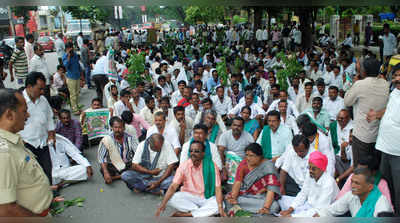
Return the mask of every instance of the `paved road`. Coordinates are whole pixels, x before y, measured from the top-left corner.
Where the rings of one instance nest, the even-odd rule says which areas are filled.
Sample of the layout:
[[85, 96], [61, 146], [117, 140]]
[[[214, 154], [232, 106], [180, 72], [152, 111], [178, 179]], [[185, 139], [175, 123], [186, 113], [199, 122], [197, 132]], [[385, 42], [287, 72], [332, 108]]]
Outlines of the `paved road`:
[[[161, 200], [161, 197], [148, 194], [138, 194], [130, 191], [122, 181], [115, 182], [111, 185], [105, 185], [103, 178], [99, 171], [99, 166], [96, 160], [97, 151], [97, 147], [93, 146], [91, 149], [85, 150], [85, 154], [93, 166], [94, 171], [94, 175], [91, 180], [67, 187], [61, 190], [61, 194], [68, 200], [78, 197], [84, 197], [86, 200], [83, 207], [69, 207], [59, 216], [64, 217], [78, 217], [81, 222], [94, 222], [94, 220], [100, 223], [105, 222], [109, 223], [112, 216], [133, 221], [134, 217], [150, 217], [154, 215], [157, 206]], [[81, 92], [80, 99], [80, 104], [84, 104], [85, 108], [89, 107], [91, 99], [96, 96], [95, 90], [90, 90], [85, 87]], [[56, 53], [46, 53], [45, 55], [49, 68], [50, 72], [54, 73], [58, 63]], [[10, 82], [9, 75], [4, 83], [6, 87], [15, 88], [15, 82]], [[173, 210], [167, 209], [164, 215], [170, 215]]]

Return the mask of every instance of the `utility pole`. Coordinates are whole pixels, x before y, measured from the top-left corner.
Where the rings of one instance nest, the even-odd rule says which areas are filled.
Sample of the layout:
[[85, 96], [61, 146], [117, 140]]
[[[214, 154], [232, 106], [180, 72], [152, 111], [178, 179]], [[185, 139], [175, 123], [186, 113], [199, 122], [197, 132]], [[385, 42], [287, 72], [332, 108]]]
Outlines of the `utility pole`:
[[15, 30], [15, 25], [14, 27], [12, 12], [10, 6], [7, 6], [8, 11], [9, 23], [10, 23], [11, 31], [13, 33], [10, 33], [14, 36], [16, 35]]
[[65, 31], [64, 30], [64, 14], [61, 6], [58, 6], [59, 8], [61, 19], [61, 31], [64, 36]]

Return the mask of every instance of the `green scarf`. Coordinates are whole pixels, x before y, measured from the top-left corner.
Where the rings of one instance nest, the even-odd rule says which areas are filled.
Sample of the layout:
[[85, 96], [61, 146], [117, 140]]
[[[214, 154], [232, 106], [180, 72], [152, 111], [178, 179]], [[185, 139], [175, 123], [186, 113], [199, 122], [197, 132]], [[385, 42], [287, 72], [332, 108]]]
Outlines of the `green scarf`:
[[318, 128], [324, 132], [325, 134], [329, 131], [328, 130], [314, 119], [313, 115], [309, 114], [309, 112], [304, 113], [307, 114], [309, 117], [311, 122], [317, 126], [317, 128]]
[[219, 129], [219, 126], [216, 124], [215, 123], [212, 129], [212, 131], [210, 137], [210, 142], [215, 143], [215, 141], [217, 137]]
[[375, 206], [378, 200], [382, 194], [381, 193], [377, 187], [378, 186], [374, 186], [373, 190], [371, 191], [366, 199], [357, 213], [355, 217], [373, 217], [375, 209]]
[[333, 146], [335, 154], [336, 155], [340, 151], [340, 147], [338, 143], [337, 130], [337, 121], [334, 121], [330, 123], [330, 133]]
[[[205, 155], [203, 159], [203, 172], [204, 190], [205, 188], [204, 195], [206, 199], [207, 199], [215, 195], [215, 169], [211, 154], [210, 144], [208, 140], [206, 140], [205, 143]], [[190, 142], [189, 149], [193, 141], [193, 137]], [[189, 158], [190, 156], [190, 148], [188, 152], [189, 154]]]
[[263, 154], [264, 158], [268, 159], [272, 159], [272, 155], [271, 138], [271, 130], [269, 126], [267, 125], [265, 125], [263, 129], [262, 134], [261, 145], [263, 150]]

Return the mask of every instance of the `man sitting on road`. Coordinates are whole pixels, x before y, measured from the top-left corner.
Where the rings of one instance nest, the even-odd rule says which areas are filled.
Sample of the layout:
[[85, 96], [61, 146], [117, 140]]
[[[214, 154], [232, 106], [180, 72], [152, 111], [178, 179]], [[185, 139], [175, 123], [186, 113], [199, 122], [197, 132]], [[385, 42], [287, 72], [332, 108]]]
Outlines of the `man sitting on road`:
[[139, 144], [133, 157], [131, 169], [122, 173], [121, 178], [127, 184], [128, 188], [137, 192], [141, 191], [150, 192], [156, 194], [161, 194], [161, 190], [167, 190], [173, 179], [172, 173], [178, 160], [170, 143], [167, 142], [161, 134], [155, 133]]
[[[220, 175], [218, 168], [214, 162], [213, 162], [209, 153], [205, 154], [205, 148], [204, 144], [198, 141], [193, 141], [190, 146], [190, 159], [184, 162], [177, 170], [173, 182], [169, 188], [162, 202], [158, 208], [156, 214], [158, 217], [165, 209], [167, 204], [172, 207], [179, 210], [172, 215], [174, 217], [208, 217], [219, 213], [222, 216], [226, 216], [223, 205], [223, 198]], [[178, 193], [176, 191], [183, 182], [183, 185]]]
[[217, 166], [218, 166], [219, 170], [222, 170], [222, 164], [219, 152], [216, 145], [208, 140], [207, 138], [208, 132], [208, 128], [206, 125], [202, 124], [196, 124], [193, 129], [193, 137], [183, 144], [182, 149], [180, 156], [180, 165], [182, 165], [186, 160], [190, 159], [189, 152], [189, 148], [191, 144], [192, 140], [197, 141], [204, 143], [206, 152], [208, 153], [208, 149], [209, 151], [212, 159]]
[[339, 189], [333, 177], [328, 174], [326, 170], [328, 163], [328, 158], [322, 153], [318, 151], [315, 151], [310, 154], [309, 161], [309, 177], [307, 177], [301, 190], [296, 197], [284, 196], [279, 201], [282, 210], [280, 214], [285, 217], [311, 217], [316, 213], [316, 209], [327, 206], [334, 201], [339, 191]]
[[70, 111], [65, 109], [61, 109], [59, 113], [59, 121], [56, 126], [56, 133], [57, 133], [65, 137], [75, 145], [78, 149], [82, 151], [81, 144], [82, 146], [82, 129], [80, 124], [77, 120], [73, 119], [71, 119], [71, 115]]
[[163, 135], [166, 141], [170, 143], [172, 145], [175, 152], [178, 157], [181, 149], [181, 145], [179, 139], [178, 134], [175, 129], [169, 126], [167, 126], [166, 122], [167, 122], [165, 113], [161, 111], [157, 111], [154, 115], [154, 125], [151, 126], [148, 130], [145, 138], [149, 138], [152, 134], [157, 133], [159, 133]]
[[378, 188], [374, 185], [375, 177], [371, 173], [369, 169], [365, 168], [360, 168], [355, 170], [351, 180], [352, 180], [352, 190], [348, 192], [341, 198], [329, 206], [325, 207], [320, 207], [314, 217], [326, 217], [339, 216], [344, 214], [350, 211], [352, 217], [377, 217], [379, 213], [386, 212], [393, 212], [392, 207], [390, 203], [381, 193]]
[[[56, 140], [55, 147], [50, 146], [50, 153], [53, 167], [52, 172], [52, 184], [58, 186], [55, 188], [59, 188], [68, 184], [75, 183], [87, 180], [93, 175], [93, 171], [91, 165], [88, 160], [84, 157], [76, 146], [67, 138], [61, 135], [56, 134]], [[78, 165], [71, 165], [69, 158], [75, 161]]]
[[113, 181], [121, 179], [121, 174], [126, 170], [130, 168], [138, 143], [136, 139], [129, 135], [124, 132], [124, 122], [118, 117], [115, 116], [110, 119], [110, 125], [112, 129], [112, 133], [110, 135], [104, 136], [99, 145], [98, 152], [98, 162], [100, 163], [101, 167], [100, 171], [104, 178], [106, 184], [111, 184]]

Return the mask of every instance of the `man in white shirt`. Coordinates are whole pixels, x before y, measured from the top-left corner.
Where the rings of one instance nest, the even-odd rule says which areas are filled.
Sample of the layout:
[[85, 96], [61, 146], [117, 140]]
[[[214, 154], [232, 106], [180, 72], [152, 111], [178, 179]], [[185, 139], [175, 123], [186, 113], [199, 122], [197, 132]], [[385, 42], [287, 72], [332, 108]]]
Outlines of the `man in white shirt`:
[[256, 32], [256, 39], [260, 45], [260, 43], [261, 43], [263, 39], [262, 38], [263, 30], [260, 29], [262, 28], [258, 28]]
[[311, 68], [310, 78], [315, 81], [316, 81], [320, 78], [322, 78], [322, 71], [319, 70], [319, 65], [316, 63], [314, 63]]
[[[271, 159], [272, 162], [274, 162], [284, 153], [287, 146], [291, 142], [293, 135], [290, 129], [283, 124], [281, 124], [280, 117], [280, 113], [277, 111], [270, 111], [267, 115], [267, 121], [268, 125], [265, 125], [256, 142], [261, 145], [263, 149], [264, 158]], [[270, 143], [267, 143], [268, 139]], [[266, 138], [269, 137], [269, 139]]]
[[326, 207], [334, 201], [339, 191], [339, 189], [334, 178], [327, 173], [326, 170], [328, 163], [327, 157], [322, 153], [318, 151], [315, 151], [310, 154], [309, 161], [309, 177], [307, 177], [301, 190], [295, 198], [285, 195], [278, 201], [282, 210], [280, 214], [285, 217], [293, 216], [294, 217], [311, 217], [318, 213], [316, 209]]
[[353, 41], [350, 33], [348, 33], [346, 38], [343, 42], [342, 45], [345, 46], [352, 48], [353, 46]]
[[269, 35], [268, 37], [268, 32], [267, 27], [264, 27], [264, 29], [262, 35], [262, 39], [264, 43], [265, 44], [266, 44], [269, 38], [268, 39]]
[[27, 57], [28, 63], [31, 60], [34, 55], [34, 45], [33, 47], [34, 40], [34, 36], [32, 34], [28, 34], [27, 33], [26, 38], [24, 49]]
[[338, 87], [334, 86], [330, 86], [328, 91], [329, 93], [329, 97], [325, 98], [325, 99], [323, 102], [323, 107], [329, 114], [330, 120], [332, 121], [336, 120], [336, 116], [338, 115], [339, 111], [346, 107], [344, 107], [344, 100], [342, 97], [338, 96], [339, 91]]
[[197, 115], [200, 113], [201, 113], [202, 109], [200, 106], [200, 101], [199, 94], [195, 93], [194, 92], [191, 96], [190, 105], [185, 108], [185, 115], [193, 120], [195, 120]]
[[173, 107], [177, 106], [178, 102], [183, 98], [183, 93], [185, 92], [183, 92], [186, 86], [186, 82], [183, 80], [182, 80], [178, 82], [178, 90], [175, 91], [171, 96], [171, 106]]
[[400, 147], [399, 142], [400, 134], [400, 118], [399, 114], [400, 102], [400, 67], [396, 65], [392, 78], [392, 82], [395, 87], [391, 94], [385, 109], [380, 111], [371, 111], [372, 115], [368, 113], [368, 120], [372, 121], [373, 120], [382, 117], [377, 138], [376, 149], [382, 152], [381, 165], [380, 171], [388, 182], [390, 188], [394, 188], [391, 192], [394, 196], [394, 205], [397, 215], [400, 211]]
[[62, 61], [62, 57], [64, 56], [65, 52], [65, 44], [63, 40], [63, 35], [61, 32], [57, 34], [57, 38], [55, 42], [55, 47], [59, 63], [59, 64], [63, 64]]
[[[84, 157], [76, 146], [69, 140], [61, 135], [56, 134], [56, 142], [55, 146], [49, 146], [51, 157], [53, 167], [52, 172], [53, 185], [62, 186], [66, 184], [74, 183], [87, 180], [93, 175], [93, 171], [91, 165], [88, 160]], [[77, 165], [71, 165], [69, 157], [77, 163]]]
[[[183, 144], [182, 149], [180, 156], [180, 165], [182, 165], [186, 160], [190, 159], [189, 152], [189, 148], [192, 141], [192, 140], [197, 141], [198, 141], [205, 144], [209, 143], [209, 146], [211, 157], [213, 161], [221, 171], [223, 166], [223, 165], [216, 145], [208, 140], [207, 138], [208, 132], [208, 128], [206, 125], [202, 124], [196, 124], [193, 128], [193, 137], [187, 141]], [[208, 149], [207, 145], [205, 149]]]
[[129, 101], [131, 97], [131, 93], [127, 90], [125, 89], [121, 91], [120, 95], [120, 99], [114, 104], [113, 109], [113, 116], [116, 116], [121, 117], [121, 114], [125, 111], [131, 111], [132, 113], [134, 112], [132, 106]]
[[304, 183], [305, 179], [307, 175], [307, 171], [309, 155], [312, 152], [310, 148], [309, 140], [303, 135], [295, 135], [290, 143], [287, 147], [285, 152], [275, 163], [276, 168], [279, 169], [280, 167], [280, 186], [282, 195], [295, 196], [299, 193]]
[[23, 95], [26, 101], [30, 116], [25, 123], [24, 130], [19, 132], [25, 143], [25, 147], [31, 150], [35, 154], [40, 165], [49, 179], [49, 182], [52, 182], [52, 164], [48, 145], [52, 145], [56, 142], [55, 133], [55, 124], [53, 120], [53, 112], [46, 98], [42, 96], [45, 86], [45, 79], [44, 75], [38, 72], [33, 72], [28, 75], [25, 83], [26, 89], [23, 91]]
[[101, 99], [102, 101], [103, 97], [103, 92], [105, 87], [108, 82], [108, 80], [107, 76], [108, 72], [106, 64], [108, 60], [106, 56], [106, 50], [101, 57], [97, 60], [92, 71], [91, 76], [93, 81], [94, 81], [96, 88], [97, 97]]
[[[343, 215], [349, 211], [352, 217], [378, 217], [378, 214], [384, 212], [393, 212], [390, 202], [380, 193], [378, 188], [374, 185], [375, 177], [371, 176], [370, 170], [365, 168], [355, 169], [352, 179], [352, 185], [351, 183], [352, 190], [348, 192], [342, 197], [330, 205], [328, 206], [325, 205], [318, 208], [314, 217], [331, 217]], [[366, 202], [368, 198], [370, 202]]]
[[336, 86], [339, 90], [343, 90], [343, 83], [344, 85], [343, 79], [343, 75], [341, 75], [340, 71], [340, 67], [336, 66], [333, 66], [332, 72], [328, 73], [328, 75], [329, 76], [325, 77], [325, 81], [326, 85], [331, 86]]
[[[222, 119], [221, 115], [217, 114], [215, 110], [212, 109], [213, 105], [213, 101], [209, 98], [205, 98], [201, 103], [202, 103], [202, 111], [197, 113], [196, 117], [194, 122], [195, 124], [200, 123], [203, 121], [205, 121], [205, 117], [206, 117], [204, 113], [212, 110], [215, 114], [215, 118], [214, 122], [219, 126], [219, 130], [223, 132], [224, 132], [227, 130], [225, 125]], [[207, 127], [211, 128], [214, 126], [209, 126]], [[213, 141], [214, 143], [218, 141]], [[209, 130], [210, 132], [210, 129]]]
[[[351, 157], [348, 157], [348, 154], [351, 155], [351, 151], [348, 151], [351, 146], [349, 148], [350, 142], [350, 133], [353, 128], [352, 120], [350, 118], [350, 114], [348, 110], [342, 108], [337, 116], [337, 120], [333, 121], [330, 125], [329, 137], [331, 138], [331, 146], [336, 158], [336, 162], [335, 167], [337, 173], [342, 174], [350, 167], [351, 162]], [[346, 155], [344, 160], [342, 155]]]
[[260, 119], [265, 115], [265, 111], [259, 106], [258, 107], [257, 103], [254, 103], [254, 95], [252, 91], [247, 91], [249, 92], [246, 92], [244, 100], [239, 102], [233, 109], [229, 111], [228, 116], [231, 118], [240, 115], [241, 109], [246, 105], [250, 107], [252, 112], [250, 118], [252, 119], [257, 118], [255, 119]]
[[295, 103], [298, 95], [301, 95], [299, 94], [304, 93], [304, 89], [299, 86], [300, 82], [298, 76], [293, 77], [291, 84], [289, 80], [288, 81], [289, 86], [287, 91], [288, 93], [288, 97], [291, 101]]
[[173, 179], [173, 175], [172, 175], [175, 165], [179, 161], [171, 145], [165, 139], [160, 133], [155, 133], [139, 144], [133, 157], [131, 170], [124, 171], [121, 175], [121, 179], [125, 182], [130, 190], [144, 192], [150, 192], [156, 194], [161, 194], [161, 190], [167, 190]]
[[175, 129], [178, 134], [180, 144], [182, 145], [188, 140], [192, 137], [191, 136], [194, 124], [193, 120], [185, 115], [185, 108], [182, 106], [177, 106], [173, 108], [173, 110], [174, 116], [168, 125], [172, 128]]
[[320, 131], [322, 131], [326, 135], [329, 129], [330, 119], [329, 114], [323, 107], [322, 109], [323, 101], [319, 96], [313, 98], [312, 102], [312, 106], [313, 107], [305, 109], [302, 114], [306, 114], [308, 116], [312, 123], [316, 125]]
[[146, 105], [140, 112], [140, 116], [144, 118], [144, 119], [148, 124], [153, 125], [154, 121], [154, 115], [153, 117], [155, 110], [155, 102], [154, 98], [149, 96], [150, 97], [146, 97], [145, 100]]
[[81, 32], [79, 32], [77, 39], [78, 48], [81, 49], [82, 49], [83, 45], [83, 33]]
[[313, 83], [311, 82], [307, 82], [305, 84], [304, 91], [305, 92], [297, 96], [296, 100], [296, 104], [297, 110], [301, 113], [306, 109], [312, 106], [312, 96], [311, 96], [313, 88]]
[[278, 105], [280, 101], [286, 101], [287, 105], [287, 113], [290, 115], [294, 115], [292, 116], [296, 117], [300, 114], [299, 113], [295, 105], [292, 101], [288, 99], [288, 93], [284, 90], [280, 90], [279, 95], [279, 99], [273, 101], [269, 107], [268, 108], [267, 113], [271, 111], [278, 111]]
[[166, 121], [166, 116], [163, 111], [159, 111], [154, 114], [154, 125], [151, 126], [148, 130], [146, 135], [146, 139], [150, 137], [151, 135], [155, 133], [159, 133], [163, 135], [165, 140], [172, 145], [173, 148], [176, 155], [179, 156], [180, 151], [181, 149], [181, 145], [179, 139], [178, 134], [175, 129], [171, 128], [171, 127], [166, 125], [167, 119]]
[[333, 151], [331, 148], [331, 142], [328, 136], [321, 132], [317, 130], [317, 129], [316, 125], [312, 123], [309, 121], [310, 122], [305, 122], [301, 128], [301, 131], [303, 135], [307, 137], [310, 143], [310, 148], [311, 152], [314, 151], [319, 151], [326, 155], [328, 159], [328, 164], [327, 169], [326, 171], [329, 175], [334, 176], [335, 170], [335, 156]]
[[232, 102], [231, 98], [224, 94], [224, 86], [220, 85], [216, 87], [216, 95], [210, 97], [213, 102], [213, 106], [217, 113], [217, 114], [221, 116], [224, 121], [228, 112], [232, 110]]
[[36, 43], [35, 42], [33, 49], [34, 49], [34, 54], [33, 56], [30, 60], [28, 69], [29, 73], [34, 71], [42, 73], [45, 76], [46, 80], [46, 86], [44, 94], [46, 98], [49, 98], [50, 94], [50, 88], [49, 90], [50, 84], [50, 77], [51, 75], [48, 69], [48, 68], [46, 60], [44, 56], [44, 52], [43, 48], [40, 44]]
[[390, 32], [390, 28], [389, 24], [385, 23], [384, 26], [384, 35], [382, 36], [383, 44], [383, 55], [385, 59], [386, 62], [389, 62], [388, 61], [392, 55], [396, 54], [395, 53], [397, 42], [396, 38], [393, 33]]
[[313, 88], [313, 91], [312, 98], [317, 97], [321, 97], [324, 101], [328, 96], [328, 88], [327, 90], [325, 82], [323, 78], [320, 78], [315, 81], [316, 85], [317, 86]]
[[291, 130], [293, 134], [299, 134], [299, 129], [296, 122], [296, 118], [292, 115], [288, 114], [287, 109], [288, 111], [288, 105], [287, 101], [283, 100], [280, 100], [278, 104], [278, 109], [280, 113], [280, 119], [281, 123], [287, 127]]
[[131, 92], [132, 97], [129, 101], [132, 106], [134, 113], [139, 114], [141, 110], [145, 107], [145, 100], [141, 97], [140, 97], [139, 93], [136, 89], [132, 89]]

